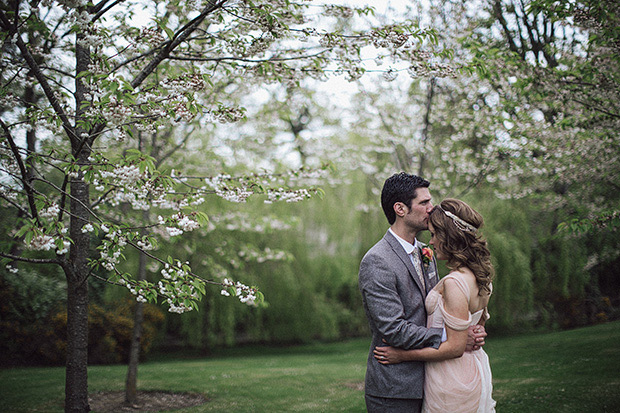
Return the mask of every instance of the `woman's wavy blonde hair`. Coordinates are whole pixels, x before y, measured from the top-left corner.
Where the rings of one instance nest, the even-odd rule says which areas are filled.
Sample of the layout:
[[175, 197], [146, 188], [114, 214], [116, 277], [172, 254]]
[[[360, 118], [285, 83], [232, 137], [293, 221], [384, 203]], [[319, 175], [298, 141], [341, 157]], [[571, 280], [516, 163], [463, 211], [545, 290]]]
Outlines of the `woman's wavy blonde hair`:
[[[447, 265], [450, 270], [457, 270], [461, 267], [467, 267], [474, 273], [479, 289], [479, 295], [490, 294], [491, 290], [490, 285], [495, 273], [491, 260], [486, 240], [482, 237], [479, 230], [483, 225], [483, 219], [480, 214], [464, 202], [456, 199], [447, 198], [435, 207], [430, 214], [429, 220], [434, 229], [436, 242], [435, 247], [447, 256]], [[456, 216], [456, 219], [449, 216], [450, 213]], [[459, 222], [459, 219], [466, 222]]]

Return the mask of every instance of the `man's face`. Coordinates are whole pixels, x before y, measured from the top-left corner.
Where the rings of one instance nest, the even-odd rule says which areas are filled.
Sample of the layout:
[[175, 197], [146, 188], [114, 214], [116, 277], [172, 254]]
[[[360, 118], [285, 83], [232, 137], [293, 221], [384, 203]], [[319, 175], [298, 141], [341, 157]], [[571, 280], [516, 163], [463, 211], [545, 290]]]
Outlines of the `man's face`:
[[417, 188], [416, 194], [418, 195], [411, 201], [411, 207], [404, 217], [405, 221], [409, 227], [417, 231], [425, 230], [428, 229], [428, 223], [429, 215], [432, 210], [433, 206], [431, 202], [431, 196], [428, 188], [420, 187], [422, 188]]

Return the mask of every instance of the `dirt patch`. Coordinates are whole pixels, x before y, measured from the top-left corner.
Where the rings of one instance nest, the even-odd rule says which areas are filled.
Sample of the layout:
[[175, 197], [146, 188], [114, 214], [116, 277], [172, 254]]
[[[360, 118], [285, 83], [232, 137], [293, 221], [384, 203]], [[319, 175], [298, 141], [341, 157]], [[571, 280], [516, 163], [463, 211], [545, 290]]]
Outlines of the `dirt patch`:
[[364, 382], [346, 382], [348, 383], [344, 383], [344, 386], [352, 389], [360, 391], [364, 391], [365, 386]]
[[175, 393], [160, 391], [144, 391], [138, 392], [137, 403], [132, 406], [125, 405], [125, 394], [123, 390], [117, 392], [96, 392], [89, 395], [89, 403], [93, 412], [154, 412], [179, 409], [201, 405], [208, 401], [203, 395], [194, 393]]

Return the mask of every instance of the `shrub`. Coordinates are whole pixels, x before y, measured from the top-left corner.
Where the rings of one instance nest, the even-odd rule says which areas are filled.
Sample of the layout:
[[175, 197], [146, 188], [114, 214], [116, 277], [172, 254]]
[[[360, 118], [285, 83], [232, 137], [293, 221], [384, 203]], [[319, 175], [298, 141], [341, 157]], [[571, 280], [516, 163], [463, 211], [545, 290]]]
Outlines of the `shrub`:
[[[9, 338], [11, 345], [7, 346], [8, 353], [3, 356], [3, 364], [52, 364], [56, 365], [65, 363], [67, 326], [67, 314], [65, 309], [54, 312], [47, 318], [28, 325], [15, 322], [2, 322], [3, 338]], [[106, 364], [124, 362], [128, 360], [134, 323], [133, 318], [134, 302], [128, 299], [122, 301], [119, 305], [103, 307], [95, 304], [89, 304], [89, 341], [88, 345], [89, 359], [89, 364]], [[164, 314], [157, 306], [145, 303], [143, 328], [140, 342], [141, 346], [141, 355], [146, 355], [151, 347], [159, 326], [164, 322]]]

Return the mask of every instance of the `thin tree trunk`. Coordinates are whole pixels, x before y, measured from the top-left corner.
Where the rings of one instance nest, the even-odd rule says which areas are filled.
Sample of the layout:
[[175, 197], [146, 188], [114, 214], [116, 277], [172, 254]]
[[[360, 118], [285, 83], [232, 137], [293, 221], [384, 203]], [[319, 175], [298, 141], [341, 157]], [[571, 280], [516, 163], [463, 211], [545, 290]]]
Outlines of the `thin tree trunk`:
[[[126, 379], [125, 396], [125, 403], [131, 406], [137, 405], [137, 380], [139, 360], [144, 308], [144, 303], [136, 301], [134, 313], [134, 324], [130, 349], [129, 356], [128, 370]], [[139, 258], [139, 265], [138, 269], [137, 280], [141, 281], [146, 279], [146, 255], [140, 251]], [[143, 215], [144, 221], [148, 220], [148, 212], [144, 211]]]
[[431, 78], [429, 81], [428, 93], [427, 94], [426, 113], [424, 119], [424, 127], [422, 133], [422, 149], [420, 153], [420, 160], [419, 165], [418, 176], [423, 176], [426, 159], [425, 153], [424, 151], [429, 137], [430, 121], [430, 117], [436, 82], [436, 78]]

